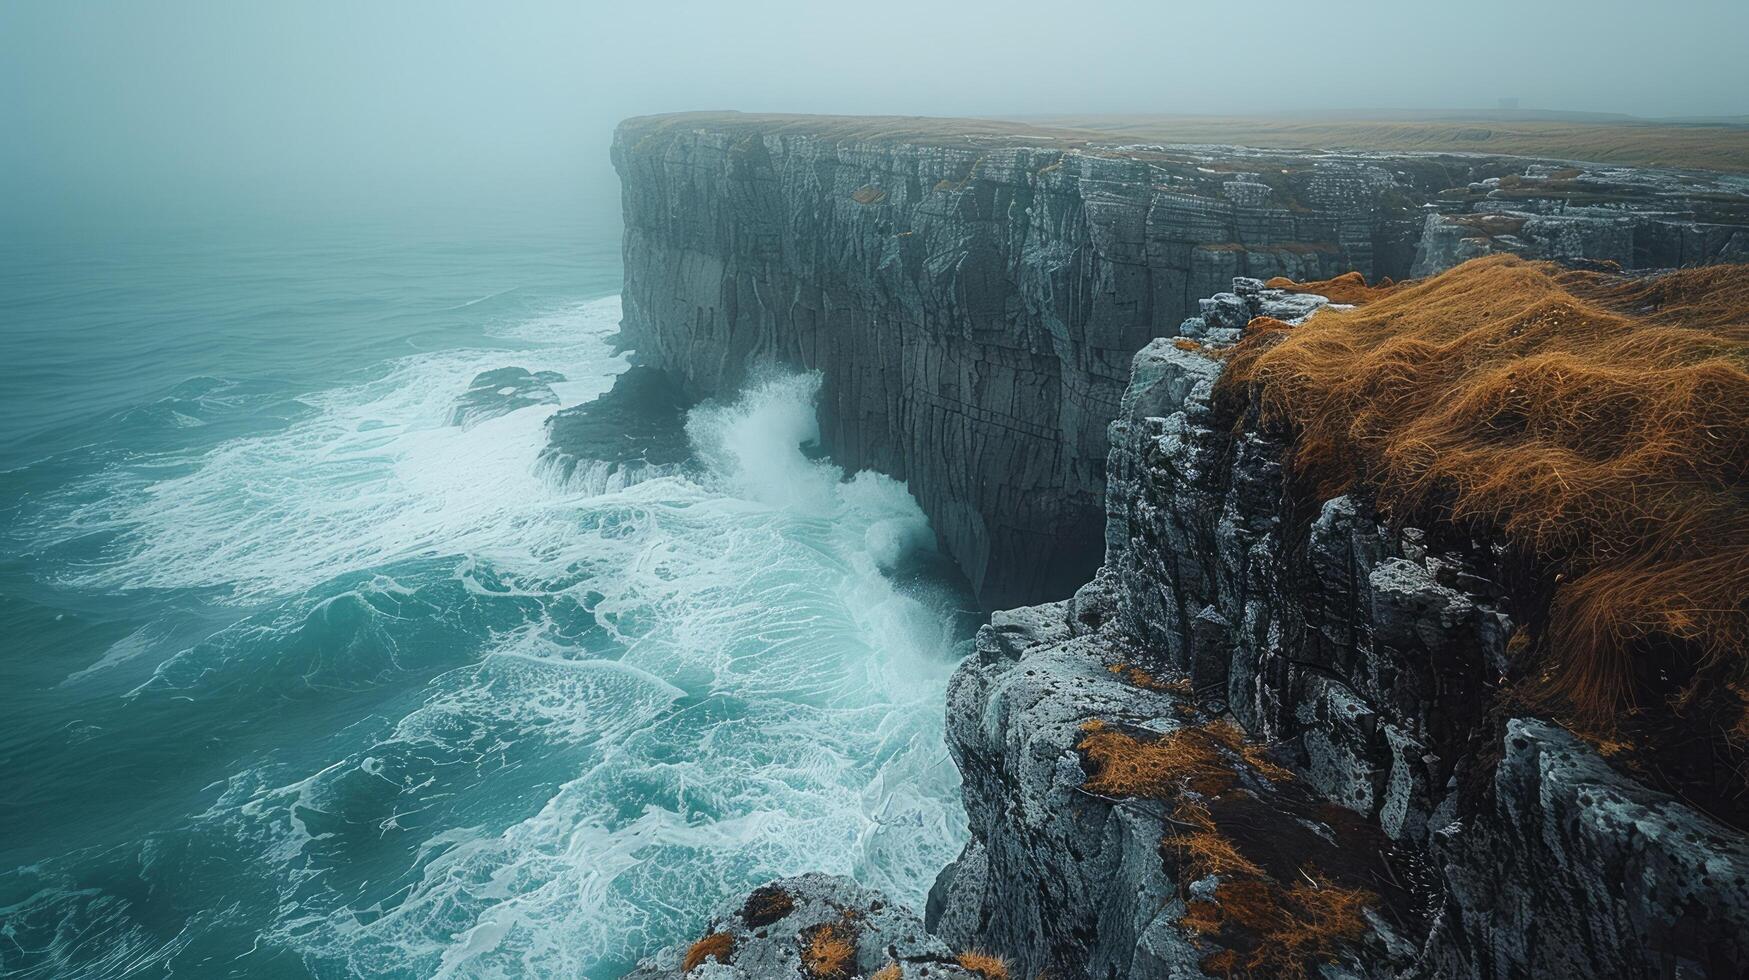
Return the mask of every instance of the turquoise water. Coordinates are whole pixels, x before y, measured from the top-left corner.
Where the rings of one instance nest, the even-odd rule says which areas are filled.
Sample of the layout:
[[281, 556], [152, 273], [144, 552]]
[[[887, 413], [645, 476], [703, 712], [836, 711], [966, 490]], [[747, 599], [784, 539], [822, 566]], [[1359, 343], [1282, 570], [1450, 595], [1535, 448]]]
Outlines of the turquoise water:
[[176, 230], [124, 239], [0, 242], [0, 393], [0, 973], [24, 976], [615, 976], [653, 946], [689, 936], [718, 900], [770, 876], [812, 869], [850, 873], [915, 903], [963, 840], [955, 774], [941, 741], [942, 690], [964, 643], [952, 588], [897, 570], [932, 548], [927, 522], [900, 483], [810, 458], [815, 377], [772, 374], [733, 401], [694, 408], [686, 422], [697, 471], [598, 495], [555, 481], [536, 465], [553, 405], [531, 405], [463, 426], [449, 412], [477, 373], [510, 366], [558, 373], [561, 406], [603, 394], [629, 360], [616, 350], [617, 232], [541, 218], [456, 231], [397, 224]]

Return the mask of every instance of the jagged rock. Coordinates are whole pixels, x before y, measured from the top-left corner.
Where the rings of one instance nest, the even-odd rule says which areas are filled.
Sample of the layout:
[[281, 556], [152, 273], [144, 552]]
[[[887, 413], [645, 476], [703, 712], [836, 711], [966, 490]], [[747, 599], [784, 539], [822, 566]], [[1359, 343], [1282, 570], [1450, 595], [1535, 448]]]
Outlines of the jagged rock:
[[570, 489], [599, 494], [663, 476], [687, 473], [692, 450], [685, 429], [686, 412], [692, 403], [664, 373], [636, 365], [617, 376], [611, 389], [592, 401], [556, 412], [547, 422], [548, 444], [537, 461], [537, 470], [550, 479]]
[[1517, 718], [1508, 724], [1490, 808], [1461, 826], [1449, 826], [1432, 840], [1445, 860], [1454, 913], [1429, 951], [1433, 966], [1459, 976], [1732, 978], [1749, 975], [1749, 847], [1742, 834], [1713, 822], [1666, 795], [1649, 790], [1611, 769], [1594, 751], [1567, 732], [1545, 722]]
[[1412, 271], [1415, 276], [1431, 275], [1481, 255], [1507, 251], [1534, 259], [1610, 262], [1624, 268], [1666, 268], [1740, 260], [1737, 242], [1749, 217], [1749, 183], [1740, 177], [1629, 168], [1600, 168], [1530, 164], [1518, 174], [1471, 183], [1459, 195], [1441, 194], [1436, 203], [1442, 210], [1428, 214]]
[[1172, 695], [1131, 687], [1105, 668], [1111, 660], [1102, 635], [1071, 629], [1067, 602], [1037, 608], [1022, 630], [987, 627], [977, 638], [978, 655], [955, 674], [948, 696], [949, 746], [962, 773], [974, 840], [944, 875], [930, 899], [930, 925], [952, 944], [981, 946], [1013, 958], [1018, 976], [1190, 976], [1201, 956], [1172, 924], [1185, 910], [1176, 885], [1165, 875], [1158, 848], [1167, 828], [1160, 804], [1112, 805], [1081, 790], [1087, 775], [1073, 749], [1083, 723], [1094, 718], [1162, 732], [1181, 726]]
[[817, 931], [825, 927], [856, 948], [843, 977], [869, 977], [890, 964], [898, 964], [905, 978], [942, 978], [946, 980], [983, 980], [955, 963], [955, 954], [942, 940], [926, 932], [916, 914], [841, 875], [808, 874], [775, 880], [725, 904], [701, 929], [698, 937], [727, 936], [726, 953], [705, 957], [689, 971], [682, 969], [695, 940], [678, 943], [646, 958], [627, 976], [628, 980], [660, 980], [684, 977], [708, 980], [806, 980], [812, 975], [803, 968], [805, 955]]
[[[1379, 842], [1359, 849], [1387, 855], [1394, 919], [1371, 916], [1372, 933], [1326, 976], [1733, 978], [1749, 972], [1749, 847], [1741, 834], [1613, 770], [1590, 747], [1549, 722], [1488, 719], [1510, 632], [1489, 550], [1456, 537], [1384, 525], [1361, 498], [1337, 497], [1302, 519], [1280, 473], [1281, 447], [1247, 427], [1238, 433], [1210, 397], [1220, 362], [1166, 339], [1140, 351], [1112, 435], [1106, 565], [1074, 602], [999, 613], [949, 687], [949, 741], [962, 771], [973, 838], [933, 893], [928, 922], [954, 942], [978, 941], [1058, 977], [1197, 976], [1201, 951], [1176, 921], [1202, 883], [1174, 882], [1159, 855], [1162, 810], [1139, 800], [1099, 800], [1079, 790], [1086, 776], [1072, 748], [1080, 722], [1093, 717], [1139, 730], [1168, 731], [1185, 716], [1176, 696], [1126, 683], [1101, 668], [1115, 660], [1189, 678], [1198, 711], [1231, 711], [1254, 737], [1276, 743], [1305, 785], [1375, 828]], [[1484, 793], [1462, 790], [1493, 755], [1501, 759]], [[1278, 298], [1248, 285], [1235, 291], [1258, 313]]]
[[[1197, 975], [1204, 952], [1179, 924], [1186, 897], [1211, 897], [1210, 882], [1178, 882], [1162, 856], [1163, 805], [1089, 796], [1075, 742], [1089, 718], [1161, 733], [1195, 715], [1229, 714], [1298, 773], [1294, 786], [1250, 816], [1309, 846], [1372, 833], [1337, 850], [1379, 859], [1396, 891], [1324, 976], [1726, 978], [1747, 975], [1744, 836], [1616, 772], [1589, 747], [1548, 723], [1495, 716], [1512, 631], [1495, 552], [1451, 527], [1389, 527], [1361, 496], [1309, 504], [1287, 484], [1280, 437], [1256, 425], [1256, 408], [1215, 404], [1219, 362], [1205, 348], [1231, 343], [1253, 315], [1300, 322], [1327, 301], [1265, 288], [1262, 279], [1428, 273], [1490, 251], [1641, 267], [1738, 260], [1749, 254], [1749, 190], [1736, 178], [1457, 156], [1302, 155], [1209, 148], [1114, 147], [1011, 134], [875, 136], [851, 126], [712, 115], [631, 120], [613, 149], [626, 191], [626, 340], [698, 395], [727, 391], [766, 360], [822, 370], [824, 441], [839, 462], [905, 478], [987, 605], [1074, 594], [1072, 599], [996, 613], [949, 688], [949, 743], [962, 772], [973, 839], [931, 890], [927, 921], [953, 945], [977, 944], [1060, 979]], [[1192, 696], [1132, 683], [1106, 669], [1119, 662], [1187, 680]], [[1182, 339], [1155, 340], [1161, 325], [1181, 322]]]
[[534, 372], [518, 367], [508, 367], [481, 372], [473, 379], [467, 391], [457, 398], [448, 420], [451, 425], [466, 426], [534, 405], [559, 403], [559, 398], [550, 386], [565, 381], [564, 375], [549, 371]]

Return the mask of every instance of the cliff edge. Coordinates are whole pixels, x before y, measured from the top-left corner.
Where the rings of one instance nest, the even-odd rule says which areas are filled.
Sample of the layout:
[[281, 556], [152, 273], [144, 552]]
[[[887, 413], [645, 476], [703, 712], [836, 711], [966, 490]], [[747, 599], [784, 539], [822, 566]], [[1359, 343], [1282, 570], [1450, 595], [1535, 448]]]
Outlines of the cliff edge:
[[708, 113], [628, 119], [616, 132], [612, 158], [622, 178], [625, 228], [625, 342], [700, 398], [731, 391], [762, 362], [821, 370], [824, 447], [849, 468], [874, 468], [906, 481], [987, 609], [1066, 597], [1099, 565], [1107, 422], [1117, 416], [1132, 354], [1239, 276], [1321, 279], [1356, 270], [1372, 279], [1429, 273], [1487, 252], [1612, 262], [1625, 267], [1679, 266], [1749, 257], [1749, 185], [1740, 178], [1458, 154], [1328, 153], [1126, 143], [1111, 135], [973, 120], [800, 117]]

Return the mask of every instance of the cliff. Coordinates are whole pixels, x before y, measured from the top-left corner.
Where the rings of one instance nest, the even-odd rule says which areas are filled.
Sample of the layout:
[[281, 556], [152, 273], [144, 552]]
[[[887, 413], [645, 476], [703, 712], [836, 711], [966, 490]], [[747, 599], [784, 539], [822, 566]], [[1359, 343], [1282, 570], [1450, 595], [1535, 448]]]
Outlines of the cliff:
[[[1260, 277], [1401, 276], [1500, 251], [1600, 268], [1727, 262], [1745, 255], [1744, 187], [1723, 177], [1479, 157], [1263, 152], [1231, 147], [1118, 146], [1083, 134], [954, 121], [781, 119], [711, 116], [631, 120], [614, 147], [626, 191], [626, 342], [698, 397], [729, 391], [763, 362], [820, 369], [826, 446], [843, 463], [904, 477], [987, 604], [998, 607], [949, 687], [948, 743], [962, 776], [972, 840], [931, 890], [924, 937], [891, 905], [839, 880], [777, 886], [807, 894], [805, 913], [752, 926], [741, 902], [725, 907], [698, 939], [749, 951], [697, 967], [727, 977], [919, 975], [954, 964], [979, 976], [1128, 977], [1733, 977], [1749, 975], [1749, 845], [1742, 832], [1671, 791], [1718, 759], [1673, 741], [1675, 767], [1629, 767], [1633, 750], [1577, 736], [1516, 696], [1526, 632], [1542, 632], [1547, 599], [1498, 537], [1474, 522], [1387, 520], [1370, 492], [1311, 493], [1288, 477], [1289, 435], [1253, 402], [1215, 397], [1227, 347], [1259, 316], [1287, 331], [1330, 304], [1323, 296], [1266, 288]], [[807, 949], [835, 922], [857, 964], [832, 974], [808, 965]], [[688, 974], [685, 943], [647, 960], [646, 977]]]
[[[1067, 977], [1221, 974], [1220, 964], [1245, 966], [1268, 941], [1240, 911], [1210, 923], [1193, 906], [1211, 891], [1201, 868], [1167, 843], [1182, 836], [1184, 797], [1202, 797], [1213, 829], [1283, 894], [1302, 873], [1364, 896], [1366, 922], [1316, 958], [1350, 976], [1527, 977], [1736, 977], [1749, 970], [1749, 846], [1741, 833], [1615, 770], [1589, 745], [1548, 721], [1502, 713], [1514, 626], [1494, 549], [1452, 531], [1385, 524], [1364, 497], [1341, 495], [1307, 513], [1283, 476], [1282, 445], [1247, 419], [1236, 423], [1210, 403], [1220, 364], [1207, 355], [1205, 323], [1189, 324], [1198, 341], [1156, 340], [1138, 354], [1122, 416], [1112, 425], [1107, 563], [1073, 601], [998, 614], [980, 638], [978, 659], [960, 668], [949, 697], [950, 744], [963, 771], [974, 839], [931, 896], [930, 922], [949, 942], [975, 940], [1011, 953], [1025, 970]], [[1309, 814], [1275, 801], [1255, 785], [1206, 794], [1176, 786], [1102, 800], [1085, 791], [1099, 770], [1082, 733], [1091, 720], [1159, 739], [1225, 711], [1293, 775], [1285, 782], [1329, 803]], [[1297, 319], [1284, 296], [1242, 279], [1234, 287], [1245, 313]], [[1314, 829], [1283, 866], [1269, 864], [1273, 846]], [[1350, 867], [1358, 851], [1373, 867]]]
[[[1502, 710], [1514, 624], [1495, 549], [1454, 532], [1383, 522], [1365, 497], [1344, 494], [1307, 509], [1283, 473], [1284, 443], [1257, 424], [1254, 405], [1236, 417], [1213, 396], [1222, 367], [1209, 348], [1230, 344], [1253, 315], [1298, 323], [1326, 302], [1241, 279], [1177, 337], [1152, 341], [1138, 354], [1109, 437], [1106, 562], [1073, 599], [995, 613], [951, 683], [947, 711], [950, 748], [962, 773], [972, 840], [932, 889], [925, 919], [937, 945], [907, 971], [975, 949], [1005, 956], [1007, 975], [1073, 978], [1225, 976], [1730, 978], [1749, 973], [1749, 844], [1741, 833], [1626, 775], [1560, 725]], [[726, 959], [722, 976], [792, 977], [816, 921], [802, 915], [758, 935], [783, 950], [778, 961]], [[870, 898], [846, 883], [830, 884], [832, 909], [868, 907]], [[641, 976], [680, 976], [679, 946], [648, 961]], [[859, 933], [858, 962], [882, 960], [880, 932]], [[709, 928], [740, 928], [725, 912]]]
[[1431, 271], [1490, 250], [1651, 266], [1730, 260], [1749, 248], [1749, 193], [1740, 179], [1654, 171], [1541, 165], [1515, 158], [1434, 154], [1327, 153], [1124, 144], [1107, 135], [975, 121], [746, 116], [728, 113], [640, 118], [621, 124], [612, 151], [625, 193], [624, 337], [650, 365], [671, 373], [694, 398], [728, 392], [762, 362], [821, 369], [823, 439], [836, 460], [905, 479], [987, 609], [1066, 596], [1099, 565], [1107, 423], [1117, 415], [1131, 355], [1237, 276], [1320, 279], [1356, 269], [1373, 278]]

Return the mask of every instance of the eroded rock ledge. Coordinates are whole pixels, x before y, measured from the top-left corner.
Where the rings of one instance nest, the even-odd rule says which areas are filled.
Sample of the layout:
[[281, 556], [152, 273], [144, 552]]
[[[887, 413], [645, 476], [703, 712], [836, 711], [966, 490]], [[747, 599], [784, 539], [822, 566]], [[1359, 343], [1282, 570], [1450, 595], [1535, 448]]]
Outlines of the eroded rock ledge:
[[[1005, 956], [1014, 978], [1198, 977], [1246, 967], [1257, 939], [1219, 921], [1221, 874], [1195, 874], [1167, 840], [1186, 833], [1179, 800], [1090, 793], [1089, 722], [1143, 742], [1236, 720], [1260, 750], [1199, 802], [1226, 836], [1248, 848], [1258, 877], [1292, 889], [1301, 870], [1369, 898], [1362, 921], [1310, 956], [1324, 977], [1735, 977], [1749, 975], [1749, 848], [1742, 834], [1624, 776], [1561, 727], [1495, 710], [1512, 624], [1495, 551], [1448, 528], [1389, 527], [1356, 496], [1309, 505], [1283, 482], [1281, 444], [1210, 401], [1220, 362], [1205, 348], [1231, 342], [1254, 314], [1296, 321], [1325, 301], [1266, 289], [1256, 277], [1423, 274], [1488, 251], [1655, 267], [1745, 258], [1745, 187], [1733, 179], [1480, 157], [1262, 153], [1236, 148], [1120, 147], [1069, 134], [902, 120], [832, 121], [711, 116], [631, 120], [615, 137], [626, 202], [626, 341], [697, 396], [728, 392], [763, 362], [821, 370], [824, 440], [839, 462], [905, 478], [988, 606], [1000, 607], [950, 686], [949, 743], [962, 772], [973, 840], [932, 890], [923, 934], [912, 916], [840, 879], [784, 886], [808, 897], [797, 919], [751, 927], [733, 902], [699, 935], [742, 952], [696, 966], [726, 977], [818, 976], [798, 958], [824, 924], [859, 922], [852, 976], [948, 972], [968, 948]], [[683, 973], [686, 943], [645, 963], [641, 976]], [[1152, 338], [1186, 316], [1176, 338]]]
[[[973, 939], [1010, 954], [1023, 969], [1065, 977], [1192, 976], [1221, 945], [1178, 922], [1204, 882], [1179, 881], [1159, 842], [1172, 831], [1167, 806], [1145, 800], [1103, 801], [1085, 794], [1086, 764], [1075, 750], [1081, 726], [1090, 719], [1168, 733], [1209, 712], [1230, 712], [1311, 790], [1376, 827], [1383, 840], [1343, 846], [1376, 853], [1382, 881], [1364, 935], [1329, 964], [1326, 975], [1464, 977], [1738, 977], [1749, 971], [1749, 848], [1742, 835], [1612, 770], [1587, 744], [1543, 720], [1488, 716], [1511, 628], [1486, 547], [1413, 528], [1390, 529], [1360, 500], [1343, 496], [1303, 515], [1282, 481], [1280, 446], [1218, 414], [1209, 399], [1220, 365], [1202, 350], [1210, 325], [1192, 321], [1197, 340], [1159, 339], [1138, 353], [1122, 416], [1112, 424], [1106, 565], [1072, 601], [997, 614], [950, 689], [950, 743], [963, 771], [975, 839], [936, 885], [928, 920], [950, 943]], [[1216, 306], [1231, 316], [1297, 314], [1285, 297], [1244, 279]], [[1266, 819], [1246, 815], [1229, 836], [1280, 834]], [[1324, 812], [1318, 834], [1343, 845], [1343, 822]], [[1154, 683], [1141, 686], [1108, 668], [1119, 667]]]
[[1086, 580], [1099, 563], [1108, 422], [1117, 416], [1132, 354], [1237, 276], [1319, 279], [1357, 269], [1372, 278], [1432, 272], [1486, 251], [1664, 267], [1744, 258], [1749, 249], [1749, 186], [1741, 178], [1460, 155], [1295, 153], [1234, 147], [1129, 145], [1107, 135], [958, 120], [746, 116], [720, 113], [629, 119], [616, 133], [613, 154], [625, 191], [625, 340], [700, 397], [731, 391], [759, 364], [770, 362], [821, 370], [824, 447], [845, 466], [874, 468], [907, 481], [987, 609], [1065, 597]]
[[[950, 747], [962, 772], [972, 840], [933, 888], [925, 917], [933, 939], [901, 929], [922, 952], [901, 967], [911, 977], [968, 948], [1003, 956], [1010, 977], [1121, 978], [1243, 975], [1260, 945], [1221, 887], [1246, 875], [1288, 889], [1340, 887], [1367, 897], [1356, 921], [1304, 960], [1311, 974], [1331, 978], [1731, 978], [1749, 975], [1749, 847], [1743, 835], [1615, 771], [1587, 744], [1547, 721], [1490, 714], [1512, 630], [1488, 547], [1424, 529], [1386, 527], [1362, 500], [1342, 496], [1304, 514], [1282, 479], [1281, 447], [1210, 402], [1220, 365], [1206, 347], [1230, 341], [1253, 314], [1295, 321], [1324, 303], [1240, 279], [1185, 324], [1183, 336], [1153, 341], [1138, 353], [1111, 432], [1104, 566], [1072, 599], [995, 613], [951, 683], [947, 708]], [[1238, 720], [1250, 739], [1231, 780], [1189, 795], [1256, 867], [1242, 875], [1198, 870], [1173, 843], [1187, 832], [1182, 799], [1092, 793], [1088, 731], [1120, 731], [1142, 743]], [[812, 977], [783, 956], [724, 963], [725, 977]], [[846, 881], [824, 881], [826, 917], [876, 902]], [[676, 975], [679, 947], [647, 963], [640, 976]], [[859, 949], [858, 976], [894, 959]], [[801, 942], [789, 924], [757, 941]], [[737, 929], [724, 914], [709, 929]]]

